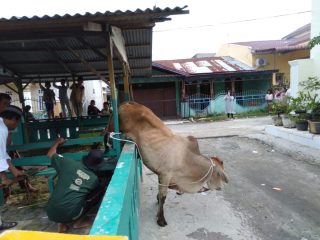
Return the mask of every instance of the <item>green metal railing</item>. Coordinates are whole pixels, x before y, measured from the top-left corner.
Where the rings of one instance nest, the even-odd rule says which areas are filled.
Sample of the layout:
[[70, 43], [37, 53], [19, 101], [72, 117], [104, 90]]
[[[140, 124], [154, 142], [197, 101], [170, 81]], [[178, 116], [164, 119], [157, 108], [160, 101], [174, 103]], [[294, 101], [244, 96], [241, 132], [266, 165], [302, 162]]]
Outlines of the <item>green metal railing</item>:
[[130, 240], [139, 240], [139, 219], [140, 197], [141, 164], [139, 159], [138, 159], [135, 145], [126, 143], [123, 148], [115, 170], [106, 192], [95, 220], [90, 232], [90, 235], [109, 235], [128, 236]]

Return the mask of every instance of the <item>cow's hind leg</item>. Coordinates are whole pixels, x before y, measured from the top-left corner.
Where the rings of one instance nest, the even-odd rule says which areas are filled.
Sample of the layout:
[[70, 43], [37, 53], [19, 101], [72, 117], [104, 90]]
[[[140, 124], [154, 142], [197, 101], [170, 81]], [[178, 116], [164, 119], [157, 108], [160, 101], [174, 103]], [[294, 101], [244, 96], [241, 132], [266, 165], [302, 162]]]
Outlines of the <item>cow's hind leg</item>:
[[[158, 204], [159, 202], [157, 217], [157, 221], [158, 225], [163, 227], [168, 224], [167, 223], [164, 216], [164, 211], [163, 209], [167, 193], [167, 186], [163, 186], [159, 185], [159, 192], [157, 198], [158, 196]], [[164, 182], [159, 179], [159, 182], [162, 183]]]

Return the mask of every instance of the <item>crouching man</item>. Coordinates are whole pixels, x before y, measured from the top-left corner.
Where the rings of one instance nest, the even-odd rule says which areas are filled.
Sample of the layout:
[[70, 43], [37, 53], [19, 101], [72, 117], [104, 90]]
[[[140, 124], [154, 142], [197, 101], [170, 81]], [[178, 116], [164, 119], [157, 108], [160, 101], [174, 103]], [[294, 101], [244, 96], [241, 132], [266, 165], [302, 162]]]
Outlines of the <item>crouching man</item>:
[[91, 150], [87, 156], [83, 157], [82, 161], [78, 161], [66, 158], [56, 153], [57, 147], [65, 141], [63, 138], [58, 138], [48, 152], [47, 155], [51, 160], [51, 165], [57, 172], [58, 180], [54, 190], [47, 204], [46, 211], [49, 219], [58, 223], [58, 232], [67, 232], [69, 226], [75, 229], [83, 228], [91, 226], [92, 221], [85, 219], [84, 214], [93, 207], [99, 203], [103, 196], [105, 188], [100, 185], [98, 178], [94, 172], [94, 171], [98, 169], [103, 159], [103, 153], [99, 150]]

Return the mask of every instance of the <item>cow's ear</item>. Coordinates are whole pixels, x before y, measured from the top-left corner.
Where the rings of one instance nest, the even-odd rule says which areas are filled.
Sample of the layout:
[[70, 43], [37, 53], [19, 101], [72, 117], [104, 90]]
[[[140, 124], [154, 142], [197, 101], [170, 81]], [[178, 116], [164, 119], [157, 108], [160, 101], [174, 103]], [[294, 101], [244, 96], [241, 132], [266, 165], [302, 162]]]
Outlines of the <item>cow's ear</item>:
[[227, 182], [228, 184], [229, 180], [227, 176], [224, 172], [224, 171], [221, 170], [217, 168], [215, 168], [215, 172], [216, 170], [218, 177], [219, 175], [226, 184]]
[[225, 173], [223, 173], [223, 176], [222, 176], [225, 183], [228, 183], [229, 181], [229, 180]]

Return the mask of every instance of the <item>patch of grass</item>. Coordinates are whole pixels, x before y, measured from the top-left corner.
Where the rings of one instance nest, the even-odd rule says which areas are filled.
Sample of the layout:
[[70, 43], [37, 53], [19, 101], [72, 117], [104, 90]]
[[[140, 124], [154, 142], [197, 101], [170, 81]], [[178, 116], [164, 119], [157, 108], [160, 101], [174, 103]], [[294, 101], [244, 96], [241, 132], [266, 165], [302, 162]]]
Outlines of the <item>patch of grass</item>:
[[264, 110], [255, 110], [257, 111], [253, 111], [242, 113], [237, 114], [236, 117], [239, 118], [255, 117], [264, 116], [269, 116], [269, 114]]
[[18, 206], [32, 205], [36, 205], [41, 202], [46, 201], [48, 200], [49, 196], [46, 177], [42, 176], [38, 176], [36, 177], [29, 177], [29, 180], [32, 186], [38, 189], [38, 192], [28, 192], [20, 187], [19, 184], [15, 184], [11, 186], [11, 194], [6, 204]]
[[[198, 117], [192, 117], [188, 118], [189, 121], [194, 122], [199, 122], [204, 121], [202, 122], [215, 121], [222, 121], [228, 119], [226, 114], [213, 114], [215, 115], [210, 115], [206, 117], [202, 117], [196, 118]], [[248, 112], [235, 114], [234, 117], [237, 119], [243, 118], [258, 117], [265, 116], [269, 116], [269, 114], [264, 110], [255, 110], [257, 111], [252, 111]]]

